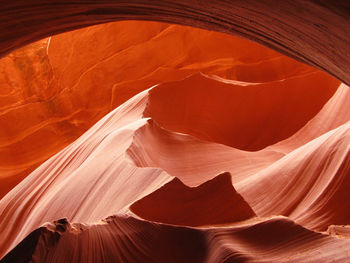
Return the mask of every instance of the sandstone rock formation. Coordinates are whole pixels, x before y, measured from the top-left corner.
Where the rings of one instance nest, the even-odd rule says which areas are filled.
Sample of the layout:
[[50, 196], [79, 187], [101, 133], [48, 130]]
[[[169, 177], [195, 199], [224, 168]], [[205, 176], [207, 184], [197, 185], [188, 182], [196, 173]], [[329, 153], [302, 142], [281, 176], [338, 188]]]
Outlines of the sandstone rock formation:
[[[49, 37], [14, 51], [0, 61], [0, 125], [0, 262], [319, 262], [348, 262], [350, 258], [349, 212], [350, 162], [350, 88], [326, 73], [251, 42], [221, 33], [155, 22], [128, 21], [100, 25]], [[35, 27], [32, 23], [23, 29], [23, 38], [9, 37], [6, 52], [27, 42], [48, 34], [109, 20], [100, 20], [99, 11], [121, 14], [123, 9], [113, 9], [114, 4], [89, 7], [89, 2], [83, 11], [77, 1], [75, 14], [70, 21], [63, 19], [59, 27], [53, 24], [35, 35], [25, 34]], [[301, 41], [291, 48], [292, 39], [285, 39], [285, 50], [282, 41], [271, 45], [319, 67], [328, 66], [328, 71], [344, 81], [347, 68], [338, 70], [341, 63], [326, 52], [316, 58], [316, 47], [301, 49]], [[295, 24], [295, 30], [304, 26], [305, 32], [293, 39], [303, 39], [308, 32], [304, 19], [293, 13], [299, 2], [286, 1], [269, 9], [286, 12], [285, 6], [291, 7], [291, 20], [274, 33], [283, 32], [295, 21], [304, 21], [302, 25]], [[304, 12], [325, 12], [337, 21], [345, 16], [345, 12], [335, 12], [336, 5], [309, 1]], [[237, 10], [255, 13], [266, 5], [251, 1], [251, 9], [243, 9], [244, 4], [237, 0]], [[223, 29], [225, 15], [216, 27], [214, 16], [211, 28], [229, 32], [239, 29]], [[174, 21], [186, 24], [201, 20], [200, 11], [194, 20]], [[97, 16], [89, 21], [78, 17], [78, 13]], [[346, 28], [340, 27], [329, 39], [335, 38]], [[132, 0], [127, 10], [136, 14]], [[313, 43], [311, 32], [303, 43]], [[149, 13], [170, 8], [166, 0], [163, 7]], [[209, 24], [204, 20], [196, 26], [204, 27]], [[245, 35], [256, 39], [255, 31]], [[210, 8], [204, 0], [203, 8]], [[278, 20], [274, 26], [284, 23]]]
[[[1, 92], [0, 139], [0, 198], [41, 163], [76, 139], [107, 113], [141, 91], [159, 83], [180, 80], [192, 74], [214, 74], [223, 78], [247, 82], [272, 83], [271, 90], [288, 81], [292, 92], [295, 84], [300, 90], [307, 86], [309, 95], [302, 98], [295, 92], [294, 99], [303, 101], [293, 107], [305, 107], [305, 116], [300, 115], [297, 129], [319, 110], [335, 91], [339, 82], [323, 73], [256, 44], [223, 34], [186, 27], [157, 23], [135, 21], [106, 24], [51, 37], [18, 50], [0, 61], [0, 81], [4, 87]], [[290, 96], [282, 93], [271, 99], [276, 107], [280, 103], [286, 103], [277, 96]], [[318, 91], [320, 98], [311, 103], [307, 101]], [[210, 90], [215, 93], [215, 88], [208, 83], [205, 93]], [[287, 137], [292, 131], [284, 130], [280, 136]], [[252, 147], [264, 147], [264, 142], [257, 142]], [[226, 121], [218, 122], [223, 132]], [[223, 109], [211, 108], [215, 111], [222, 110], [212, 114], [222, 114]], [[237, 110], [227, 108], [231, 113]], [[224, 142], [228, 140], [223, 138], [218, 142]], [[241, 115], [237, 111], [236, 120]], [[250, 122], [254, 125], [260, 125], [256, 122]]]
[[348, 50], [349, 45], [350, 25], [349, 15], [350, 11], [350, 4], [348, 0], [329, 1], [325, 0], [287, 0], [283, 1], [235, 0], [231, 1], [221, 0], [212, 1], [208, 0], [195, 1], [185, 0], [167, 0], [157, 1], [135, 0], [124, 1], [118, 0], [95, 0], [91, 1], [79, 0], [68, 1], [56, 0], [32, 0], [30, 4], [25, 0], [5, 1], [0, 8], [1, 17], [0, 24], [0, 52], [2, 56], [14, 49], [39, 39], [63, 32], [96, 24], [124, 20], [148, 20], [173, 23], [198, 27], [230, 34], [236, 34], [255, 41], [326, 71], [350, 85], [349, 63], [350, 57]]

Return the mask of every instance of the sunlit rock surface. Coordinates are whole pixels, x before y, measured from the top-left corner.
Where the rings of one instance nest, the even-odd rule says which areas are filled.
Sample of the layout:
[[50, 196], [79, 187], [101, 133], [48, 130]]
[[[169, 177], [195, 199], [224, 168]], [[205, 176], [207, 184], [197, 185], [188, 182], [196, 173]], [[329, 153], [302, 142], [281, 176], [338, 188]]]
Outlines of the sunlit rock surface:
[[0, 258], [5, 262], [198, 262], [348, 262], [350, 258], [349, 224], [350, 172], [350, 88], [323, 72], [302, 64], [259, 45], [228, 35], [192, 28], [159, 23], [130, 21], [105, 24], [50, 37], [15, 51], [0, 61], [1, 105], [0, 128], [0, 182], [2, 198], [0, 202]]
[[[201, 94], [215, 93], [219, 96], [225, 96], [230, 100], [223, 105], [213, 98], [210, 112], [216, 118], [221, 118], [214, 123], [197, 129], [220, 129], [219, 134], [213, 134], [213, 139], [231, 146], [246, 149], [255, 149], [267, 146], [270, 140], [275, 142], [290, 135], [298, 129], [321, 108], [334, 92], [339, 82], [326, 74], [256, 44], [229, 35], [186, 27], [150, 22], [117, 22], [88, 28], [52, 37], [30, 45], [19, 50], [0, 60], [0, 84], [2, 82], [0, 111], [0, 183], [0, 196], [4, 196], [14, 186], [41, 163], [72, 142], [107, 113], [141, 91], [159, 83], [179, 80], [199, 72], [216, 75], [228, 79], [249, 82], [252, 87], [245, 89], [239, 89], [239, 85], [229, 94], [218, 92], [207, 80]], [[305, 112], [295, 116], [294, 122], [281, 130], [276, 138], [271, 138], [271, 131], [290, 121], [285, 118], [274, 124], [281, 104], [286, 104], [288, 114], [294, 115], [293, 110]], [[260, 116], [256, 116], [252, 122], [243, 116], [254, 111], [255, 95], [250, 96], [254, 90], [260, 89], [261, 85], [270, 87], [260, 99]], [[190, 102], [177, 101], [181, 103], [202, 104], [194, 108], [192, 115], [198, 113], [210, 97], [206, 95], [206, 100], [194, 97]], [[252, 134], [245, 139], [236, 135], [242, 128], [237, 128], [230, 140], [228, 137], [236, 125], [241, 125]], [[263, 138], [258, 140], [253, 140], [260, 132], [259, 126], [267, 118], [271, 119]], [[234, 100], [234, 96], [246, 96], [237, 100], [249, 99], [240, 107]], [[186, 93], [189, 99], [202, 88], [198, 83], [197, 89]], [[174, 92], [180, 94], [185, 85], [178, 85]], [[159, 107], [168, 102], [164, 99], [153, 104]], [[167, 114], [169, 121], [174, 117], [175, 112]], [[174, 105], [173, 106], [185, 111], [184, 105]], [[235, 118], [229, 122], [225, 121], [226, 117]], [[284, 93], [279, 87], [291, 90]], [[162, 124], [161, 116], [157, 115], [158, 121]], [[210, 113], [202, 109], [202, 115]], [[273, 110], [274, 118], [268, 117]], [[299, 92], [304, 92], [305, 96], [299, 96]], [[318, 97], [311, 101], [316, 92]], [[177, 128], [181, 131], [187, 127]], [[270, 106], [264, 109], [264, 104]], [[260, 85], [253, 83], [266, 83]]]

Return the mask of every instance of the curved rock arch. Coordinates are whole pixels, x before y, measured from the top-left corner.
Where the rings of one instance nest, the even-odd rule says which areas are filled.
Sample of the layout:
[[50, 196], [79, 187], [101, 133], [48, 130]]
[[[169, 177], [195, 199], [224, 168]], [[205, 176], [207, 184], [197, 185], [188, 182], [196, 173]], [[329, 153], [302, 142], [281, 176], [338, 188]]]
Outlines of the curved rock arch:
[[120, 20], [153, 20], [193, 26], [237, 35], [253, 40], [287, 55], [328, 72], [345, 83], [350, 85], [350, 53], [346, 51], [350, 45], [350, 2], [346, 0], [331, 1], [323, 0], [286, 0], [282, 1], [274, 0], [261, 1], [257, 0], [175, 0], [152, 1], [148, 0], [74, 0], [70, 1], [50, 0], [34, 0], [29, 3], [25, 0], [5, 1], [0, 8], [0, 56], [4, 56], [11, 51], [26, 44], [47, 36], [96, 24]]

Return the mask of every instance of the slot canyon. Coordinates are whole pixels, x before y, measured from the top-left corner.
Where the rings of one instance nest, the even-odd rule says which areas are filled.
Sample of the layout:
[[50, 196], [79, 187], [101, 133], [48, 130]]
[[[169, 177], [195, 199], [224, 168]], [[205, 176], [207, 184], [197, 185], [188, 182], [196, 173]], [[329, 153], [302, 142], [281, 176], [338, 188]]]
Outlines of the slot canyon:
[[271, 1], [246, 0], [219, 1], [80, 0], [66, 1], [50, 0], [16, 1], [4, 2], [0, 9], [0, 263], [33, 262], [186, 262], [190, 263], [251, 262], [350, 262], [350, 87], [350, 1], [302, 0]]

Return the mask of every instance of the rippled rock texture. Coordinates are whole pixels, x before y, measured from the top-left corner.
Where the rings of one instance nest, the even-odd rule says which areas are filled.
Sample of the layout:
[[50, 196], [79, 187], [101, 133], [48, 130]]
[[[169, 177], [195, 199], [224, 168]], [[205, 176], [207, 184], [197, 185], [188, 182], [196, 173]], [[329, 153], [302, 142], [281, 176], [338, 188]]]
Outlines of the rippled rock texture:
[[163, 23], [127, 21], [100, 25], [50, 37], [15, 51], [0, 60], [1, 105], [0, 128], [0, 256], [3, 262], [190, 262], [348, 262], [350, 258], [349, 224], [350, 172], [350, 87], [325, 73], [254, 43], [222, 33]]

